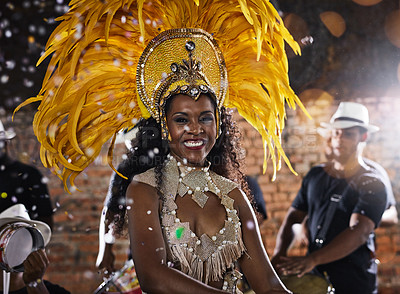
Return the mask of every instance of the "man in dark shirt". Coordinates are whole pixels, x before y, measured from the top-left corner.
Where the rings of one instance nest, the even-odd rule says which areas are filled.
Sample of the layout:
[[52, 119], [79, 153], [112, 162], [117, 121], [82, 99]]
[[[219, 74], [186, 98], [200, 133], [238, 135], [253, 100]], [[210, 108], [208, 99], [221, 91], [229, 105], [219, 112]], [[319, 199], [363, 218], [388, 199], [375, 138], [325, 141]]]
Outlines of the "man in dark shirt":
[[43, 221], [53, 228], [53, 212], [50, 198], [45, 179], [39, 171], [35, 167], [24, 164], [11, 158], [8, 154], [8, 147], [9, 141], [15, 137], [15, 132], [11, 131], [6, 131], [0, 120], [0, 212], [18, 203], [24, 204], [27, 209], [31, 219]]
[[[343, 101], [329, 123], [324, 126], [331, 130], [332, 160], [327, 164], [323, 164], [312, 168], [303, 180], [301, 188], [286, 216], [278, 233], [275, 250], [272, 261], [278, 271], [284, 275], [296, 275], [300, 277], [311, 271], [322, 276], [326, 274], [338, 294], [347, 293], [360, 294], [377, 293], [376, 277], [377, 269], [374, 256], [374, 229], [378, 226], [384, 211], [387, 206], [387, 194], [382, 177], [376, 170], [369, 168], [362, 158], [362, 152], [369, 132], [378, 131], [377, 127], [369, 124], [368, 110], [361, 104]], [[303, 221], [308, 216], [307, 226], [309, 232], [308, 253], [305, 257], [287, 257], [287, 251], [293, 238], [292, 225]]]

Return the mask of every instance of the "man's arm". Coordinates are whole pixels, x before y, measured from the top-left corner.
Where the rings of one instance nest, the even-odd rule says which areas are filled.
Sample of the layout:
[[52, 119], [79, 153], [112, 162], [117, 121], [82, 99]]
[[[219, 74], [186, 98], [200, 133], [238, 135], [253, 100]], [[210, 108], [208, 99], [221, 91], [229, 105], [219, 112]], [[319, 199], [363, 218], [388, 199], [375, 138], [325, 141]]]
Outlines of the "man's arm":
[[275, 247], [273, 257], [272, 255], [271, 261], [274, 266], [278, 264], [281, 257], [287, 255], [287, 251], [294, 238], [294, 234], [292, 228], [293, 224], [300, 223], [303, 221], [307, 214], [306, 212], [297, 209], [293, 207], [290, 207], [280, 228], [277, 235]]
[[374, 229], [375, 225], [373, 221], [367, 217], [358, 213], [352, 213], [350, 220], [349, 227], [338, 235], [327, 245], [305, 257], [295, 257], [281, 258], [285, 261], [278, 265], [278, 269], [288, 275], [295, 274], [301, 276], [310, 271], [316, 266], [332, 262], [340, 259], [348, 255], [365, 243], [368, 239], [369, 235]]
[[49, 261], [45, 252], [44, 249], [39, 249], [39, 250], [32, 252], [23, 263], [24, 269], [23, 280], [26, 286], [27, 292], [29, 294], [49, 294], [49, 292], [43, 281], [43, 276], [49, 264]]

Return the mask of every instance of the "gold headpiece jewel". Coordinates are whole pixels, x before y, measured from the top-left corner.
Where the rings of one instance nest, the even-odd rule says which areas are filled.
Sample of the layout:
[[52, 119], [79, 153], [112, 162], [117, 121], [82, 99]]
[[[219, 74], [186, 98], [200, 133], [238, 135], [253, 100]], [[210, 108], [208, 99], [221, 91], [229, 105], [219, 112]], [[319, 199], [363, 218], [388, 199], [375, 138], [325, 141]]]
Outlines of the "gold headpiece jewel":
[[[40, 91], [36, 97], [29, 98], [16, 109], [33, 102], [41, 101], [33, 122], [34, 131], [41, 145], [40, 155], [44, 166], [48, 167], [63, 180], [65, 189], [72, 185], [76, 176], [98, 156], [103, 145], [111, 139], [108, 157], [109, 163], [112, 168], [112, 153], [116, 135], [120, 130], [131, 127], [140, 119], [152, 116], [160, 121], [163, 100], [176, 90], [183, 92], [187, 89], [195, 96], [195, 89], [213, 94], [219, 107], [237, 108], [239, 114], [258, 130], [262, 137], [265, 152], [264, 171], [266, 167], [266, 160], [271, 157], [275, 173], [280, 164], [281, 157], [290, 165], [280, 143], [285, 117], [285, 104], [295, 108], [296, 103], [306, 112], [298, 98], [290, 87], [288, 77], [288, 65], [284, 47], [286, 42], [299, 54], [300, 48], [284, 26], [281, 18], [270, 2], [266, 0], [95, 0], [71, 0], [69, 12], [56, 20], [61, 21], [48, 40], [46, 51], [38, 63], [51, 56], [47, 71]], [[189, 52], [191, 42], [195, 43], [195, 48]]]

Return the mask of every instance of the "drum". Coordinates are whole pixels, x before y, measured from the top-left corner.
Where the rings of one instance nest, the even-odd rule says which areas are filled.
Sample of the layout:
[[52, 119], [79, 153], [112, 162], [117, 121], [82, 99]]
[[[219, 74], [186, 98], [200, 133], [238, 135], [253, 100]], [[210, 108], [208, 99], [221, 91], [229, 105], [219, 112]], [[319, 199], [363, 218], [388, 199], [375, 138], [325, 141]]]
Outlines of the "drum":
[[128, 260], [121, 269], [115, 272], [95, 290], [94, 294], [98, 294], [102, 293], [106, 294], [115, 294], [119, 293], [128, 294], [142, 294], [138, 280], [136, 274], [133, 262], [133, 260]]
[[30, 253], [44, 247], [44, 240], [40, 231], [30, 224], [22, 222], [16, 222], [12, 223], [8, 223], [0, 228], [0, 268], [8, 272], [21, 272], [24, 270], [23, 263]]
[[329, 293], [331, 287], [326, 279], [317, 275], [311, 274], [306, 274], [300, 278], [294, 275], [292, 276], [282, 276], [280, 277], [285, 286], [295, 294], [325, 294]]

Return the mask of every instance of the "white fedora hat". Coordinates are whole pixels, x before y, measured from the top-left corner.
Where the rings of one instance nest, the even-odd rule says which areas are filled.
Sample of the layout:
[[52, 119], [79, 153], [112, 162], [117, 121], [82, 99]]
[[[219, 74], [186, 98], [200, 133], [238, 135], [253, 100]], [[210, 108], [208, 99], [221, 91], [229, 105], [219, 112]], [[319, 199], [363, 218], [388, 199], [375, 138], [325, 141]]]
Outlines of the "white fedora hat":
[[7, 209], [0, 213], [0, 229], [4, 225], [11, 223], [18, 222], [23, 222], [34, 226], [40, 232], [43, 237], [45, 247], [49, 242], [51, 237], [51, 230], [49, 226], [45, 223], [40, 221], [31, 220], [27, 211], [23, 204], [15, 204]]
[[6, 131], [1, 120], [0, 121], [0, 140], [9, 140], [15, 137], [16, 135], [17, 134], [13, 131]]
[[368, 109], [363, 105], [359, 103], [351, 102], [341, 102], [337, 110], [331, 118], [329, 123], [321, 123], [321, 126], [328, 129], [344, 129], [358, 126], [364, 128], [369, 132], [375, 132], [379, 130], [379, 127], [369, 124], [369, 116]]

